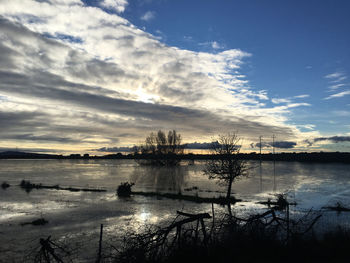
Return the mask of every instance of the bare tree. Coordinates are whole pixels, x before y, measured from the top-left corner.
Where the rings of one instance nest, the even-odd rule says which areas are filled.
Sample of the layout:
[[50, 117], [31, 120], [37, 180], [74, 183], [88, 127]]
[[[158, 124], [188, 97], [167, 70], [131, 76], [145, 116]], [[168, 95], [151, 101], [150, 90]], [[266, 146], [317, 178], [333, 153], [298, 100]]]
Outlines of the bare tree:
[[167, 136], [163, 131], [159, 130], [157, 134], [153, 133], [146, 137], [145, 144], [139, 147], [140, 153], [149, 157], [148, 159], [151, 160], [151, 164], [167, 165], [171, 165], [178, 164], [180, 160], [177, 156], [183, 154], [184, 147], [181, 143], [182, 139], [180, 134], [179, 134], [174, 130], [170, 130]]
[[211, 150], [213, 154], [212, 158], [206, 162], [206, 165], [204, 171], [209, 177], [209, 179], [217, 179], [219, 184], [227, 186], [227, 191], [226, 198], [230, 200], [231, 194], [232, 184], [237, 177], [243, 176], [247, 174], [247, 165], [246, 161], [238, 158], [241, 147], [240, 143], [241, 139], [237, 135], [236, 133], [230, 133], [226, 135], [219, 135], [217, 141], [213, 142]]

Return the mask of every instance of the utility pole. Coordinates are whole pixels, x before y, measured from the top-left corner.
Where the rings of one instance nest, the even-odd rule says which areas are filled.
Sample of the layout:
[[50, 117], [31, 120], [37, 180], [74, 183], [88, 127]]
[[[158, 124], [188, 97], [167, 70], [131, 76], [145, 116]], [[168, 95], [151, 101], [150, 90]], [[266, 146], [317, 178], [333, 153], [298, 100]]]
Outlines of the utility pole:
[[273, 134], [272, 138], [273, 142], [272, 140], [273, 152], [273, 167], [274, 183], [273, 189], [275, 192], [276, 188], [276, 182], [275, 167], [275, 135]]
[[262, 151], [261, 153], [262, 149], [262, 136], [259, 136], [260, 146], [259, 144], [260, 152], [260, 156], [259, 154], [260, 162], [259, 170], [260, 184], [260, 192], [262, 192], [262, 155], [261, 157]]
[[259, 136], [260, 144], [259, 143], [260, 153], [260, 160], [261, 158], [262, 151], [261, 153], [262, 149], [262, 136]]

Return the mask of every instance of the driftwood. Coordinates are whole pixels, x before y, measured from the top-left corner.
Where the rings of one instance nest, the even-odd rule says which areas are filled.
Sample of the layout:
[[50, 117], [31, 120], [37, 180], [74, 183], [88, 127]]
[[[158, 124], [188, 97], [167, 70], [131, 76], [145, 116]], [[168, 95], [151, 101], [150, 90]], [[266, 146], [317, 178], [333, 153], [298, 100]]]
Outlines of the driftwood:
[[[204, 219], [208, 219], [212, 217], [207, 213], [193, 214], [177, 211], [177, 218], [168, 226], [163, 228], [153, 229], [149, 229], [143, 234], [130, 234], [128, 238], [124, 239], [125, 253], [119, 253], [119, 258], [121, 261], [125, 260], [129, 261], [133, 257], [141, 253], [147, 256], [150, 262], [155, 261], [173, 249], [184, 247], [189, 244], [195, 244], [206, 247], [208, 239], [208, 234], [204, 223]], [[179, 217], [183, 217], [184, 218], [179, 220]]]
[[287, 242], [290, 236], [300, 236], [305, 234], [311, 230], [316, 223], [321, 217], [323, 215], [318, 215], [310, 219], [310, 217], [312, 210], [308, 211], [305, 216], [296, 220], [290, 219], [289, 214], [289, 206], [288, 206], [285, 218], [278, 216], [275, 209], [271, 209], [261, 214], [254, 215], [246, 219], [233, 216], [233, 219], [239, 222], [244, 222], [245, 226], [250, 226], [258, 224], [264, 229], [267, 230], [269, 229], [277, 233], [279, 229], [283, 230], [286, 234]]
[[181, 216], [185, 216], [186, 218], [184, 219], [173, 223], [161, 231], [163, 235], [163, 239], [166, 239], [169, 234], [172, 230], [176, 229], [176, 233], [175, 237], [179, 240], [181, 240], [181, 232], [184, 225], [193, 222], [197, 221], [197, 226], [195, 231], [195, 235], [197, 239], [198, 237], [198, 224], [200, 221], [201, 225], [202, 229], [201, 229], [203, 233], [204, 239], [206, 239], [206, 232], [204, 223], [204, 219], [208, 219], [212, 217], [207, 213], [193, 214], [177, 211], [177, 214]]

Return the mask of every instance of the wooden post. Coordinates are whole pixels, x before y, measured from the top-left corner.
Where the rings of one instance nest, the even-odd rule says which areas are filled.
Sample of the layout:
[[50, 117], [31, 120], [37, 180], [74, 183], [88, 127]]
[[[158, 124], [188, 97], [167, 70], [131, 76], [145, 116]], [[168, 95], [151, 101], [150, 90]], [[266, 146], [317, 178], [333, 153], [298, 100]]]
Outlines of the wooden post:
[[177, 228], [178, 244], [179, 248], [181, 245], [181, 225], [178, 225]]
[[100, 231], [99, 246], [98, 257], [96, 261], [96, 263], [99, 263], [101, 261], [102, 245], [102, 241], [103, 229], [103, 225], [102, 223], [100, 227]]
[[206, 233], [205, 226], [203, 218], [201, 218], [200, 221], [201, 225], [204, 238], [205, 243], [206, 241], [206, 237], [207, 239]]
[[213, 222], [213, 226], [214, 228], [215, 218], [214, 207], [214, 203], [212, 203], [212, 212]]
[[287, 204], [287, 242], [289, 242], [290, 227], [290, 223], [289, 212], [289, 201]]
[[199, 218], [196, 223], [195, 238], [195, 244], [197, 244], [198, 236], [199, 221]]

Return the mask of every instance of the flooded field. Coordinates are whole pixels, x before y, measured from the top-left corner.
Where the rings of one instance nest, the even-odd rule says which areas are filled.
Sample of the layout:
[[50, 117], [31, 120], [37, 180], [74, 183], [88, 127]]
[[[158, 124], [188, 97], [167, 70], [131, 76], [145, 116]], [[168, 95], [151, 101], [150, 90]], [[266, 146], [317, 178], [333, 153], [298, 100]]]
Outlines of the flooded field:
[[[121, 182], [135, 182], [134, 191], [177, 193], [207, 197], [225, 196], [225, 188], [210, 180], [203, 174], [204, 162], [197, 162], [191, 165], [186, 162], [175, 168], [140, 166], [133, 160], [0, 160], [0, 183], [5, 181], [12, 186], [0, 191], [0, 262], [17, 262], [25, 256], [29, 256], [38, 246], [39, 239], [49, 236], [64, 243], [72, 244], [79, 249], [83, 249], [87, 252], [79, 259], [83, 262], [95, 255], [98, 248], [99, 229], [100, 224], [104, 224], [104, 238], [108, 243], [118, 242], [127, 231], [138, 231], [148, 224], [164, 224], [174, 219], [178, 210], [189, 212], [211, 212], [211, 204], [200, 204], [184, 201], [138, 196], [120, 200], [116, 195], [116, 189]], [[257, 202], [275, 198], [275, 194], [286, 193], [289, 200], [298, 204], [290, 208], [291, 212], [297, 214], [311, 209], [321, 211], [325, 215], [319, 223], [319, 228], [329, 228], [341, 225], [347, 228], [350, 214], [325, 211], [321, 207], [334, 205], [338, 202], [350, 207], [350, 166], [342, 164], [318, 164], [290, 162], [249, 162], [251, 169], [248, 177], [242, 178], [234, 182], [232, 191], [235, 197], [244, 200], [233, 205], [233, 211], [242, 216], [262, 211], [267, 208]], [[22, 179], [46, 185], [59, 185], [63, 187], [98, 188], [108, 190], [105, 192], [75, 192], [51, 189], [37, 189], [27, 192], [18, 186]], [[45, 218], [49, 223], [42, 226], [22, 225], [39, 218]], [[219, 215], [225, 213], [225, 208], [215, 204], [215, 212]]]

